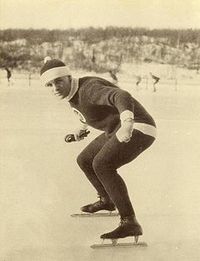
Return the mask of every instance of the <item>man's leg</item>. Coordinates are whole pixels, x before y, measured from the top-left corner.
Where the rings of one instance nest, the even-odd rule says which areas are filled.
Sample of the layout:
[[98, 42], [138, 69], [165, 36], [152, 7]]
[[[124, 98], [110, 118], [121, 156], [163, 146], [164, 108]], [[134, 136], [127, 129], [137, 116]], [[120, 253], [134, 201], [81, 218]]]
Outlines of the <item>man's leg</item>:
[[129, 227], [125, 234], [117, 230], [117, 233], [122, 237], [127, 236], [127, 231], [134, 234], [140, 235], [142, 232], [140, 225], [137, 223], [134, 210], [130, 200], [125, 182], [117, 172], [118, 168], [134, 159], [142, 152], [146, 149], [153, 143], [154, 139], [153, 137], [145, 135], [137, 130], [134, 130], [131, 140], [127, 143], [120, 143], [117, 139], [115, 135], [105, 144], [99, 152], [94, 159], [93, 163], [93, 167], [96, 173], [103, 185], [105, 189], [117, 208], [120, 214], [122, 220], [126, 220], [126, 222], [130, 223], [132, 227], [132, 231]]
[[103, 133], [92, 141], [79, 155], [77, 158], [77, 162], [79, 166], [83, 171], [88, 179], [96, 190], [100, 197], [109, 199], [110, 200], [108, 195], [104, 187], [94, 171], [92, 164], [93, 164], [93, 160], [98, 153], [104, 145], [108, 140], [104, 133]]

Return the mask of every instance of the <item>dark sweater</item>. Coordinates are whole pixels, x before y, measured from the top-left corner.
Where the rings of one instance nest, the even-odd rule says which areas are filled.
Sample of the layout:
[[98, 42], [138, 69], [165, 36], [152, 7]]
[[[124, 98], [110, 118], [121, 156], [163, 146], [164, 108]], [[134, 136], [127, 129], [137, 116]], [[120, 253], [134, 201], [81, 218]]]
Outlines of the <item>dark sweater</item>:
[[100, 130], [105, 131], [108, 135], [120, 127], [120, 113], [126, 110], [132, 111], [134, 115], [134, 122], [144, 123], [155, 126], [155, 123], [153, 119], [141, 104], [135, 99], [126, 91], [119, 88], [115, 85], [108, 81], [104, 79], [96, 77], [84, 77], [79, 79], [79, 87], [76, 93], [73, 97], [69, 102], [72, 108], [80, 112], [88, 125]]

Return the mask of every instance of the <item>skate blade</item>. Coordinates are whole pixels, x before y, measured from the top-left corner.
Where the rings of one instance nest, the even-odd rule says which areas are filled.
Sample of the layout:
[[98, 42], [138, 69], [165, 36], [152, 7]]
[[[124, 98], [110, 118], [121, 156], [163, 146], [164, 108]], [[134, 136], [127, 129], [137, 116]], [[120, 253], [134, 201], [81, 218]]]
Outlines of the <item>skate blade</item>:
[[90, 246], [93, 249], [110, 248], [133, 248], [142, 247], [146, 247], [148, 246], [146, 242], [139, 242], [137, 243], [132, 242], [128, 243], [118, 243], [114, 244], [112, 243], [108, 243], [94, 244]]
[[106, 212], [104, 213], [82, 213], [72, 214], [71, 217], [112, 217], [117, 216], [120, 214], [116, 212]]

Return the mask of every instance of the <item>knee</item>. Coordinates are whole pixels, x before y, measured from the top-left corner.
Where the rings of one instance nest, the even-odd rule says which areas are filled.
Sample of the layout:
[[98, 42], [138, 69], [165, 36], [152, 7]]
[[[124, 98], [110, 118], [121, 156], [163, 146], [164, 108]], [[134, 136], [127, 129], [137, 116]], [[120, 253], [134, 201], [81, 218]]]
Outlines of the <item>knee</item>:
[[77, 159], [77, 163], [82, 170], [87, 170], [89, 165], [91, 165], [89, 158], [84, 154], [82, 153], [78, 155]]

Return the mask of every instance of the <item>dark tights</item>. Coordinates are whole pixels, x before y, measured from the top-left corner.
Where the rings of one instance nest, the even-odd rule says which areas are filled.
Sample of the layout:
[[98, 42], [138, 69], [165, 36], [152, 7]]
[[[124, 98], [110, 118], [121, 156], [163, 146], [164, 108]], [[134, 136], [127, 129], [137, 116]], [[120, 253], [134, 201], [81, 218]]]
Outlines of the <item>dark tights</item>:
[[145, 150], [153, 143], [154, 139], [153, 137], [144, 134], [137, 130], [134, 130], [131, 140], [127, 143], [120, 143], [115, 135], [108, 139], [104, 133], [99, 136], [90, 143], [79, 155], [77, 159], [78, 164], [85, 174], [100, 196], [107, 198], [112, 200], [117, 208], [122, 218], [131, 215], [135, 215], [135, 213], [129, 197], [126, 185], [124, 181], [121, 176], [117, 173], [117, 169], [127, 163], [133, 160], [141, 153]]

